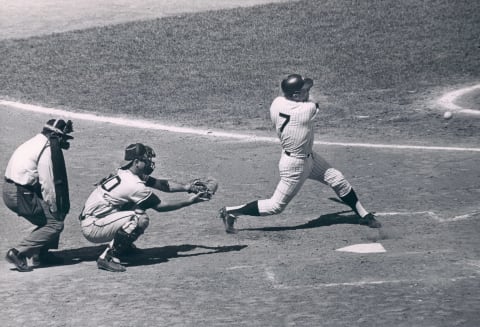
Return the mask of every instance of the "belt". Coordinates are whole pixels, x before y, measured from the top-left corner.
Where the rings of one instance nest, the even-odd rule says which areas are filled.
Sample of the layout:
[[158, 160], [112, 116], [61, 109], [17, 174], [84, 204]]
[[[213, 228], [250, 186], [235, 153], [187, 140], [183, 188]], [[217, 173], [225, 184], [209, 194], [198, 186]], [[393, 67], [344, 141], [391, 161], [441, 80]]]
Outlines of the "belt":
[[14, 184], [16, 183], [12, 180], [6, 177], [4, 178], [6, 183]]
[[[292, 153], [288, 151], [285, 151], [284, 149], [284, 153], [288, 156], [293, 157], [302, 158], [304, 157], [295, 156], [297, 155], [292, 155]], [[305, 154], [305, 158], [309, 158], [311, 155], [311, 153], [310, 153], [306, 155]]]

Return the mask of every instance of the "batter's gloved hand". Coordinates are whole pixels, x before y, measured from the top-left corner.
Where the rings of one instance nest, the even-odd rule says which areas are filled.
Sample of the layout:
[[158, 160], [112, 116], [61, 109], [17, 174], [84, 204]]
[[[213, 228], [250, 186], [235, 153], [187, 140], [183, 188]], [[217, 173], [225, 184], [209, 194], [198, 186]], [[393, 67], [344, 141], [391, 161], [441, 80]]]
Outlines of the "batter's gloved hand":
[[214, 195], [218, 188], [218, 183], [216, 179], [212, 177], [207, 177], [209, 178], [201, 179], [202, 178], [195, 179], [191, 181], [188, 189], [188, 193], [202, 194], [201, 197], [207, 199], [211, 199], [213, 195]]

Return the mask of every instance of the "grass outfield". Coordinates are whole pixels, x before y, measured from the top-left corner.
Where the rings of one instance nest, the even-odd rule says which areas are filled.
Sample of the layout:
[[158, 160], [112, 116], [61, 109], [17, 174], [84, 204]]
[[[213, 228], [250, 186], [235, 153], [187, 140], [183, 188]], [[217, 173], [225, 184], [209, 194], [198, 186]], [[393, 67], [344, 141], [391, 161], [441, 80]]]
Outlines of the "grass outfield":
[[179, 16], [32, 38], [24, 40], [7, 40], [0, 43], [0, 97], [63, 108], [142, 117], [175, 124], [216, 128], [269, 130], [271, 124], [268, 118], [268, 106], [278, 91], [280, 78], [291, 72], [299, 72], [315, 79], [314, 93], [322, 100], [326, 110], [322, 119], [318, 120], [318, 130], [330, 136], [371, 139], [386, 134], [393, 139], [424, 140], [438, 141], [445, 137], [457, 137], [464, 142], [478, 143], [480, 120], [457, 119], [446, 124], [441, 118], [441, 112], [427, 102], [448, 88], [477, 83], [480, 78], [480, 44], [478, 40], [480, 1], [389, 1], [305, 1]]

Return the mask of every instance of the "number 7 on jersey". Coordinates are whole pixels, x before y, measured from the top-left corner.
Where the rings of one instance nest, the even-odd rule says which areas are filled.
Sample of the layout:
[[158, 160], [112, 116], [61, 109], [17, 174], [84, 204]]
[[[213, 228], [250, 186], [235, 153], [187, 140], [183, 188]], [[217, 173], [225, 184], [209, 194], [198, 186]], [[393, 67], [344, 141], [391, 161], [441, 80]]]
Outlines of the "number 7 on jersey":
[[280, 128], [280, 132], [283, 132], [284, 129], [290, 120], [290, 115], [285, 114], [283, 113], [279, 113], [279, 116], [285, 119], [283, 123]]

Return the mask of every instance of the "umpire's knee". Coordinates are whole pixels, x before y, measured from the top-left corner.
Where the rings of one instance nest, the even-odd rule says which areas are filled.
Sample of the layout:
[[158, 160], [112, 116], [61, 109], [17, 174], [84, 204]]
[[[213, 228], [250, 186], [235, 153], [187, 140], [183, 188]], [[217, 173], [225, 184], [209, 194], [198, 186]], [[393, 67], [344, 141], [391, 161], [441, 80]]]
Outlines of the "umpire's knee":
[[45, 225], [40, 227], [44, 231], [53, 237], [54, 236], [58, 235], [63, 231], [64, 227], [64, 222], [62, 221], [57, 220], [53, 219], [48, 219], [46, 224]]

